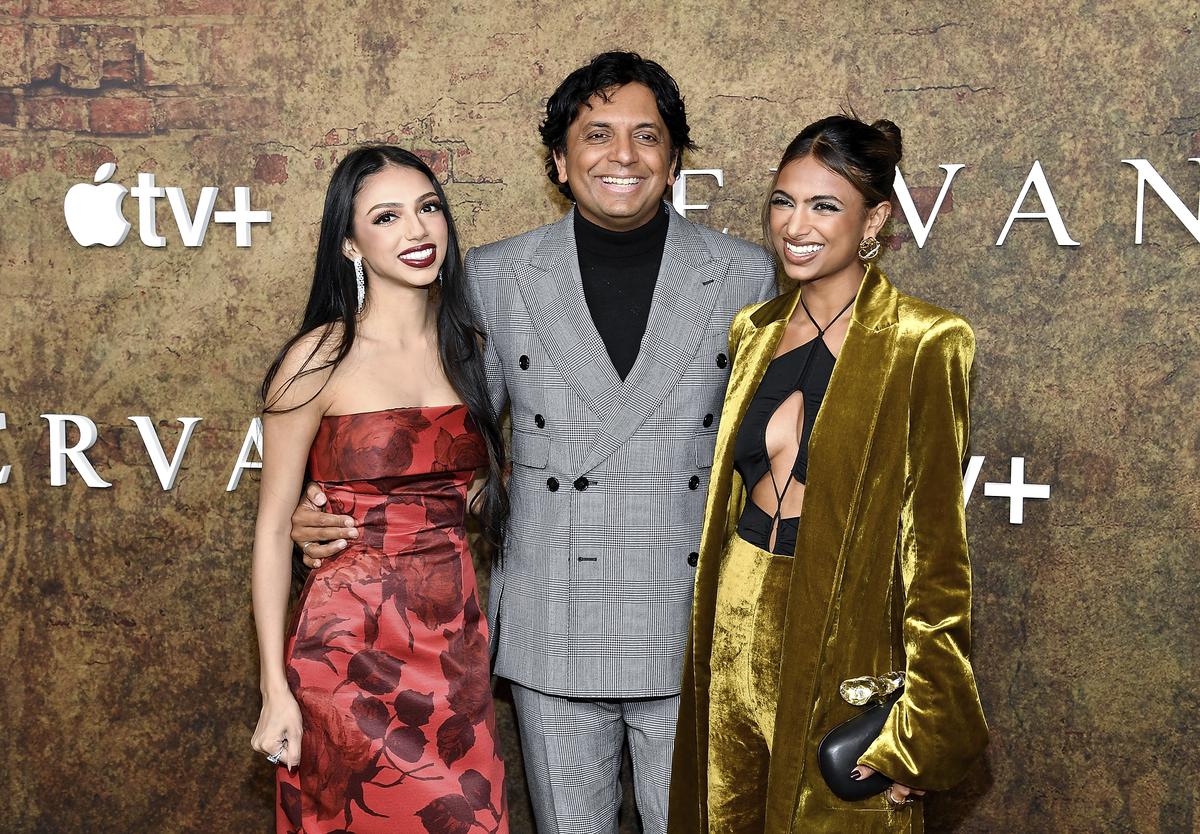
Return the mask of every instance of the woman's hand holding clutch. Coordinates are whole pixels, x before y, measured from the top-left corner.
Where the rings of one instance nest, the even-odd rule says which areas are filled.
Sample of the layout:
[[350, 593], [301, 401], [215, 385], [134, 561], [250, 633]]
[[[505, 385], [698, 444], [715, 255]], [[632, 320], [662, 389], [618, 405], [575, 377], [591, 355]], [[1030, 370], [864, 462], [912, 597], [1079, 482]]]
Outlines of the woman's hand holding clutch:
[[[908, 787], [894, 782], [889, 788], [884, 791], [884, 795], [891, 807], [897, 807], [911, 803], [914, 797], [924, 796], [926, 792]], [[851, 778], [858, 780], [867, 778], [877, 773], [873, 769], [864, 765], [858, 765], [852, 772]]]

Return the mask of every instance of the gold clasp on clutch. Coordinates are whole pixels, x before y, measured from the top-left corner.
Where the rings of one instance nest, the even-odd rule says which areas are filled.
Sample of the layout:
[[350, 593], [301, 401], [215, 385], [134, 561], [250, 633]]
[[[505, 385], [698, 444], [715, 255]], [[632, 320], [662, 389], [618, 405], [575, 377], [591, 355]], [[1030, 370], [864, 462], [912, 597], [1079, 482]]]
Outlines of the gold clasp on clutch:
[[871, 703], [880, 703], [899, 688], [904, 682], [904, 672], [890, 672], [879, 677], [867, 676], [853, 678], [843, 681], [839, 687], [839, 693], [844, 700], [853, 706], [865, 706]]

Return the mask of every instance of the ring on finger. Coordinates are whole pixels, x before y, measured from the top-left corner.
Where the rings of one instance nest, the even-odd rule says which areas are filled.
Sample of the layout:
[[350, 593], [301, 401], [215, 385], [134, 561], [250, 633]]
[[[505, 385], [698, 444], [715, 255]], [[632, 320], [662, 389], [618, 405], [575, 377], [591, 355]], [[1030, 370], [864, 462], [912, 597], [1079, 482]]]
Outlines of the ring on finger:
[[278, 764], [281, 758], [286, 751], [287, 747], [287, 742], [283, 741], [280, 748], [276, 753], [267, 755], [267, 760], [272, 764]]
[[308, 547], [315, 543], [310, 541], [302, 543], [300, 547], [302, 552], [306, 553]]
[[913, 803], [914, 800], [911, 794], [902, 799], [897, 799], [893, 793], [893, 786], [889, 786], [884, 792], [885, 799], [888, 805], [891, 810], [900, 810]]

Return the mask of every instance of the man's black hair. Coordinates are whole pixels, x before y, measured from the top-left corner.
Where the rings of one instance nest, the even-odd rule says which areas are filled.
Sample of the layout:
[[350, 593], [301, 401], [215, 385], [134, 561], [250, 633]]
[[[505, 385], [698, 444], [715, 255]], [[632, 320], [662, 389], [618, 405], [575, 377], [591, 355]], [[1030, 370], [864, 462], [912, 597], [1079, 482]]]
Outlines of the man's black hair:
[[683, 100], [675, 81], [660, 64], [632, 52], [611, 51], [597, 55], [587, 64], [573, 71], [558, 87], [547, 102], [545, 119], [540, 127], [542, 141], [547, 150], [545, 159], [547, 174], [552, 183], [569, 199], [574, 199], [569, 184], [558, 182], [554, 153], [566, 154], [568, 127], [594, 95], [607, 102], [609, 91], [635, 81], [648, 87], [655, 97], [659, 113], [668, 131], [671, 150], [675, 155], [674, 174], [678, 175], [682, 165], [682, 153], [695, 147], [690, 137]]

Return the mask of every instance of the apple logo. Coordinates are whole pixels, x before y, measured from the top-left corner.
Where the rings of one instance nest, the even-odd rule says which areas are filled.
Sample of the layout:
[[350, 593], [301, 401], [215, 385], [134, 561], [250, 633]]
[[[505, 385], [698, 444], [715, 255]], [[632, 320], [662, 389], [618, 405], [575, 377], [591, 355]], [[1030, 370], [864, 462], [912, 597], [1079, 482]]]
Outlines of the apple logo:
[[87, 246], [98, 244], [108, 247], [118, 246], [124, 241], [131, 227], [121, 211], [121, 206], [128, 190], [124, 185], [105, 182], [115, 173], [116, 163], [106, 162], [97, 169], [94, 176], [94, 184], [78, 183], [70, 188], [64, 200], [64, 214], [71, 234], [80, 245]]

